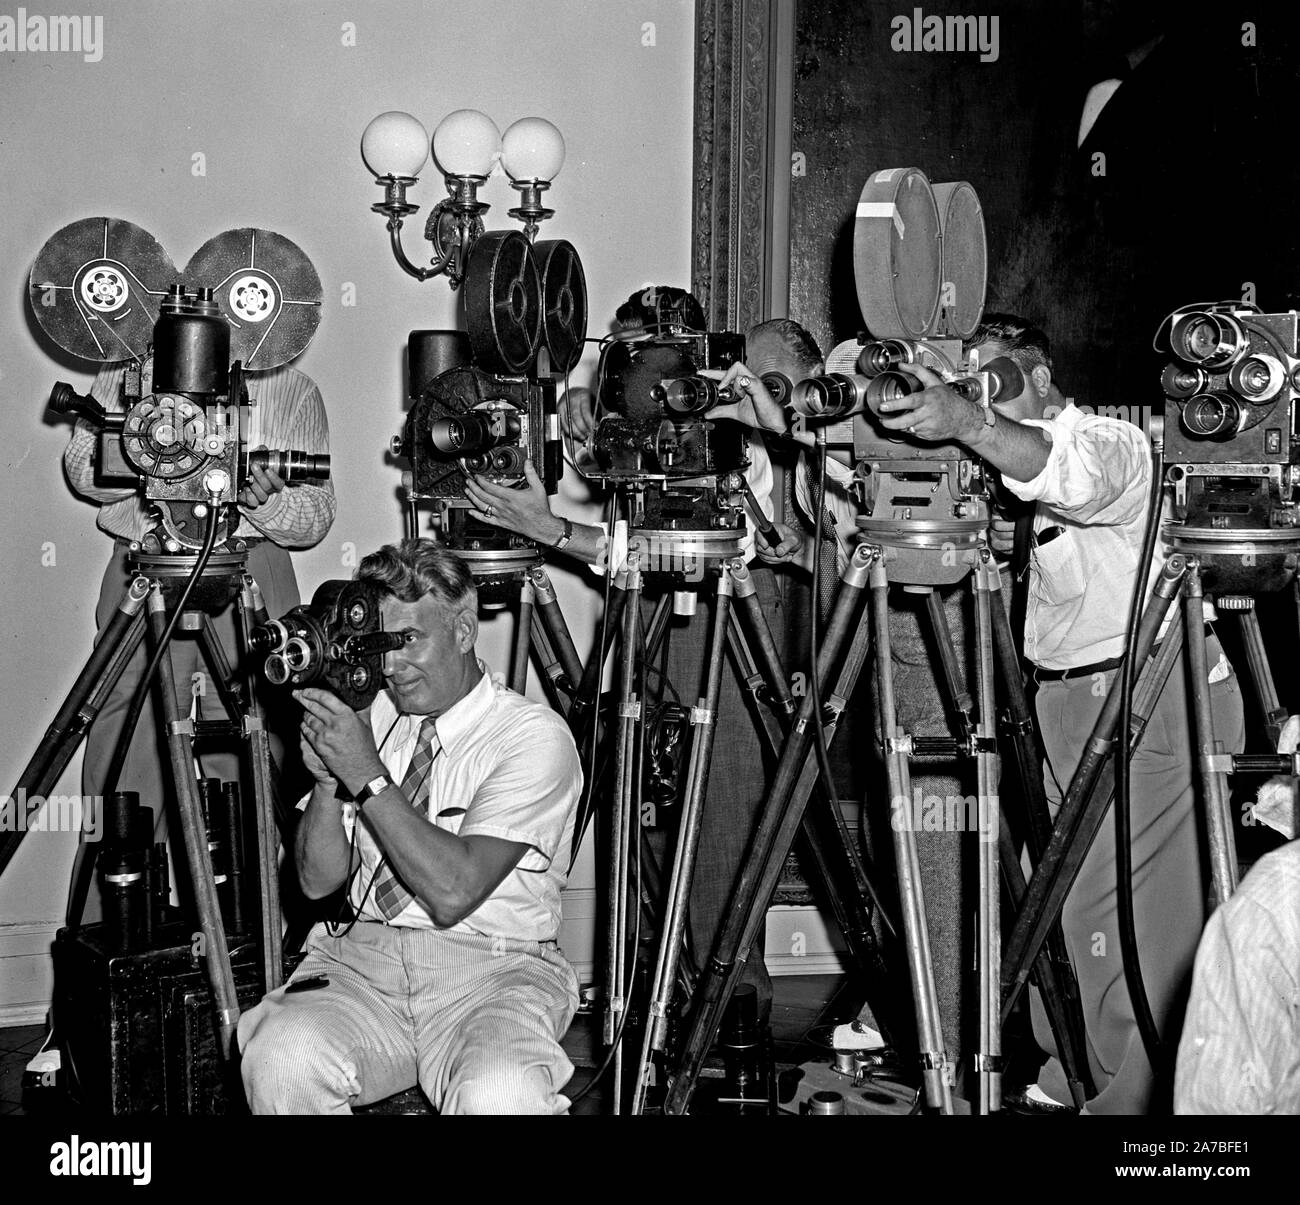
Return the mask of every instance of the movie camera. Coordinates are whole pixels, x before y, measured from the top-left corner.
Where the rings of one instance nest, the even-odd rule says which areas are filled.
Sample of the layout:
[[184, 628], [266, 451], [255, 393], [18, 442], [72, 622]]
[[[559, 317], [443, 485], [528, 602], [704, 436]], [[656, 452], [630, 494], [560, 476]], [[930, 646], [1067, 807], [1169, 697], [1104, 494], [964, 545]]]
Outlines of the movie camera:
[[554, 494], [563, 471], [563, 450], [558, 418], [557, 383], [579, 362], [586, 333], [587, 304], [584, 272], [575, 248], [563, 239], [533, 244], [520, 232], [500, 231], [480, 236], [469, 257], [463, 290], [467, 331], [415, 331], [408, 341], [408, 382], [412, 402], [401, 433], [391, 440], [392, 453], [410, 463], [409, 502], [430, 501], [438, 508], [434, 521], [444, 542], [464, 557], [479, 581], [526, 569], [541, 562], [534, 542], [473, 519], [465, 486], [471, 473], [508, 486], [524, 485], [524, 460], [531, 459], [549, 494]]
[[297, 606], [281, 618], [272, 620], [254, 629], [248, 641], [252, 652], [265, 655], [263, 673], [271, 684], [294, 688], [319, 687], [335, 694], [355, 711], [368, 706], [384, 684], [379, 662], [385, 653], [401, 648], [409, 639], [408, 633], [383, 631], [378, 591], [368, 582], [332, 580], [320, 584], [310, 604]]
[[925, 388], [906, 368], [926, 366], [962, 396], [983, 406], [1021, 393], [1025, 383], [1017, 367], [1003, 356], [986, 365], [962, 347], [982, 318], [986, 280], [986, 250], [982, 210], [974, 189], [965, 182], [931, 185], [924, 173], [914, 168], [893, 168], [874, 173], [865, 183], [856, 212], [853, 264], [859, 304], [870, 335], [841, 343], [828, 355], [825, 375], [793, 383], [787, 403], [799, 422], [820, 428], [827, 447], [848, 448], [855, 463], [854, 487], [862, 503], [859, 527], [870, 541], [886, 548], [893, 580], [940, 586], [958, 581], [968, 572], [989, 520], [989, 487], [984, 465], [966, 449], [956, 444], [936, 444], [884, 428], [878, 421], [879, 406]]
[[[738, 554], [744, 534], [745, 469], [749, 463], [747, 431], [738, 423], [707, 418], [712, 409], [732, 396], [703, 370], [724, 370], [745, 358], [744, 336], [730, 332], [701, 332], [682, 325], [679, 316], [669, 311], [655, 327], [614, 337], [603, 346], [598, 372], [597, 406], [588, 447], [598, 467], [587, 475], [627, 488], [633, 500], [632, 529], [671, 555], [727, 557]], [[772, 388], [783, 387], [774, 374]]]
[[1300, 511], [1295, 492], [1300, 480], [1300, 448], [1295, 437], [1296, 403], [1300, 390], [1296, 313], [1261, 313], [1254, 307], [1233, 302], [1181, 308], [1164, 321], [1156, 335], [1156, 347], [1176, 357], [1162, 371], [1161, 384], [1167, 400], [1164, 451], [1167, 481], [1174, 487], [1174, 518], [1165, 535], [1175, 549], [1199, 557], [1208, 586], [1216, 590], [1252, 592], [1278, 590], [1294, 578], [1300, 550]]
[[217, 513], [217, 544], [233, 536], [239, 517], [231, 512], [255, 465], [279, 474], [288, 485], [330, 477], [329, 457], [294, 449], [251, 449], [256, 424], [244, 374], [285, 364], [307, 346], [319, 320], [322, 286], [311, 262], [293, 242], [271, 231], [247, 228], [225, 232], [206, 242], [179, 273], [152, 236], [127, 221], [98, 217], [77, 221], [56, 233], [39, 252], [30, 277], [32, 308], [40, 326], [64, 351], [98, 363], [125, 361], [118, 408], [110, 410], [61, 381], [53, 387], [49, 406], [60, 413], [76, 412], [100, 430], [96, 475], [103, 483], [139, 482], [161, 529], [150, 534], [151, 552], [178, 554], [202, 548], [210, 514]]

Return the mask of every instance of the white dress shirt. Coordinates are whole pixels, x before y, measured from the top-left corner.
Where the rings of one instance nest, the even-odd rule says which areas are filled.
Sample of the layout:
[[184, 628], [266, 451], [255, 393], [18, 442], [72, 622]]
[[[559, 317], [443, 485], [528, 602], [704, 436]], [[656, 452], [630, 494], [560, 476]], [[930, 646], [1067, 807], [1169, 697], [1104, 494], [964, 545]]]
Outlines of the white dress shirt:
[[[486, 901], [450, 930], [541, 942], [555, 941], [561, 921], [560, 894], [566, 878], [582, 774], [574, 742], [562, 719], [548, 707], [525, 698], [496, 681], [480, 661], [485, 672], [471, 692], [436, 719], [436, 732], [442, 751], [429, 768], [428, 822], [459, 836], [484, 835], [529, 845], [529, 849]], [[370, 708], [371, 728], [384, 765], [395, 782], [402, 783], [424, 716], [399, 714], [388, 692], [381, 691]], [[384, 921], [369, 890], [383, 854], [364, 823], [355, 836], [362, 866], [353, 877], [349, 893], [352, 906], [367, 920]], [[422, 905], [416, 899], [388, 923], [400, 927], [439, 928]], [[344, 830], [352, 838], [356, 808], [346, 803], [343, 809]]]

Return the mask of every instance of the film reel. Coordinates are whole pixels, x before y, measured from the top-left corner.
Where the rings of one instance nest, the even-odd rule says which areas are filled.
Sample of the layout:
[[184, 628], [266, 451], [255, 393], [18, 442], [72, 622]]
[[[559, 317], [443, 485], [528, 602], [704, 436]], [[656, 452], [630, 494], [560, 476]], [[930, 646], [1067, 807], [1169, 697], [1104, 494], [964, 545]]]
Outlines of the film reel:
[[161, 298], [180, 275], [168, 255], [149, 232], [123, 219], [92, 217], [73, 222], [55, 233], [39, 251], [29, 277], [30, 304], [38, 325], [61, 348], [77, 357], [98, 362], [143, 358], [151, 340]]
[[273, 231], [255, 228], [239, 228], [214, 236], [195, 252], [183, 272], [186, 285], [192, 288], [209, 287], [231, 327], [231, 357], [242, 361], [246, 371], [259, 371], [277, 367], [290, 361], [308, 346], [320, 321], [323, 292], [320, 279], [310, 259], [293, 241]]
[[940, 219], [931, 184], [923, 172], [915, 168], [893, 168], [875, 172], [865, 183], [857, 206], [854, 235], [854, 273], [860, 308], [869, 331], [877, 337], [917, 339], [935, 334], [942, 283], [942, 257]]
[[579, 256], [574, 247], [565, 240], [535, 242], [533, 249], [540, 269], [543, 301], [542, 312], [542, 341], [549, 354], [552, 371], [563, 374], [574, 368], [580, 359], [587, 330], [588, 316], [585, 276]]
[[532, 367], [542, 336], [543, 298], [541, 276], [531, 244], [521, 232], [508, 230], [489, 232], [478, 239], [471, 251], [464, 281], [464, 302], [467, 327], [476, 366], [507, 375], [522, 375]]
[[982, 318], [987, 286], [987, 251], [982, 207], [974, 189], [968, 182], [934, 184], [933, 191], [939, 215], [941, 238], [941, 287], [939, 335], [964, 339], [973, 333]]

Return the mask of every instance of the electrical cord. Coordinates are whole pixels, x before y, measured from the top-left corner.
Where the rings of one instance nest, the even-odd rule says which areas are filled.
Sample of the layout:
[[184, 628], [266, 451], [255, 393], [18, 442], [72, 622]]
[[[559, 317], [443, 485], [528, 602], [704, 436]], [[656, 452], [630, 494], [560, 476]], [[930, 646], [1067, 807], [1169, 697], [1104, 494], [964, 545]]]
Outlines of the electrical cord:
[[[596, 753], [598, 744], [602, 689], [603, 668], [608, 649], [610, 605], [613, 579], [616, 571], [610, 555], [607, 559], [604, 588], [603, 612], [599, 633], [597, 659], [596, 698], [592, 707], [588, 770], [583, 797], [579, 806], [579, 820], [575, 827], [575, 834], [567, 873], [571, 874], [594, 812], [593, 803], [596, 773]], [[606, 510], [606, 529], [607, 549], [612, 554], [614, 525], [616, 516], [617, 494], [611, 491]]]
[[1132, 743], [1132, 696], [1137, 673], [1132, 657], [1158, 531], [1162, 496], [1162, 454], [1159, 446], [1153, 442], [1151, 495], [1148, 505], [1148, 518], [1127, 617], [1125, 651], [1120, 673], [1121, 701], [1116, 749], [1114, 807], [1118, 925], [1123, 969], [1136, 1020], [1147, 1056], [1153, 1068], [1160, 1067], [1163, 1056], [1163, 1045], [1151, 1011], [1142, 976], [1135, 926], [1132, 877], [1130, 763]]
[[220, 515], [220, 507], [209, 506], [204, 542], [199, 555], [155, 651], [144, 672], [119, 736], [104, 784], [103, 792], [106, 798], [115, 793], [141, 713], [148, 697], [151, 684], [195, 585], [202, 575], [215, 547]]

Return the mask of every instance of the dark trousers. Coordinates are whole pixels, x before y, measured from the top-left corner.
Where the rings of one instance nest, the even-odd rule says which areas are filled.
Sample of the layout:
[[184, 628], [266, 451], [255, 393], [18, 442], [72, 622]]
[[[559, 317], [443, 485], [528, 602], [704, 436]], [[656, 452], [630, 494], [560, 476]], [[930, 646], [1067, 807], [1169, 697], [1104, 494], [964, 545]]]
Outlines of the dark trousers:
[[[154, 810], [154, 842], [166, 840], [173, 803], [172, 780], [166, 743], [159, 730], [153, 698], [142, 709], [116, 789], [138, 792], [141, 803]], [[88, 806], [99, 806], [116, 743], [148, 660], [147, 640], [138, 648], [87, 735], [83, 760], [82, 787]], [[169, 648], [182, 712], [188, 715], [191, 698], [198, 697], [201, 716], [215, 720], [226, 716], [196, 635], [177, 631]], [[250, 548], [246, 570], [259, 582], [270, 617], [278, 617], [299, 603], [298, 588], [288, 552], [267, 541]], [[119, 539], [105, 572], [96, 614], [97, 630], [102, 634], [133, 576], [126, 567], [128, 545]], [[205, 752], [201, 758], [203, 775], [238, 780], [241, 762], [236, 751]], [[213, 618], [215, 631], [232, 665], [238, 665], [239, 657], [232, 605]], [[102, 913], [98, 881], [92, 885], [83, 916], [87, 924], [99, 920]], [[173, 877], [185, 873], [183, 852], [178, 843], [174, 850]], [[277, 756], [283, 752], [283, 742], [273, 734], [271, 747]], [[281, 701], [266, 692], [264, 696], [273, 708]]]

